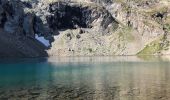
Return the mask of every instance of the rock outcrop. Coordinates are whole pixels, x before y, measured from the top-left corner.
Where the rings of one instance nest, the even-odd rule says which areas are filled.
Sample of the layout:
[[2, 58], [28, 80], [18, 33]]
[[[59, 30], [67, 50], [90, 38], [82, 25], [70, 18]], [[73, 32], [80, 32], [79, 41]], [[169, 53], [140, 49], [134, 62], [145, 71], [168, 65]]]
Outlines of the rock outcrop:
[[[118, 23], [107, 10], [103, 7], [99, 7], [96, 5], [83, 4], [73, 3], [61, 2], [57, 2], [52, 4], [51, 4], [49, 8], [49, 12], [51, 13], [51, 16], [48, 16], [47, 19], [50, 26], [50, 28], [54, 29], [55, 30], [71, 29], [84, 28], [91, 28], [95, 27], [99, 25], [103, 30], [107, 29], [109, 25], [113, 24], [114, 27], [115, 25], [115, 29], [118, 28]], [[99, 20], [101, 21], [96, 21]]]
[[[28, 57], [51, 56], [81, 56], [120, 55], [140, 55], [169, 54], [170, 52], [169, 47], [169, 43], [170, 35], [169, 37], [170, 25], [169, 8], [170, 2], [167, 0], [147, 0], [143, 1], [115, 0], [63, 0], [0, 0], [0, 35], [1, 33], [0, 42], [0, 57]], [[51, 43], [48, 47], [43, 44], [43, 42], [37, 40], [35, 36], [37, 35], [43, 37]]]
[[12, 1], [4, 0], [0, 0], [0, 40], [0, 57], [36, 57], [47, 56], [46, 49], [46, 47], [44, 46], [38, 41], [34, 38], [34, 18], [35, 16], [31, 14], [27, 14], [24, 12], [22, 2], [18, 0], [10, 0]]

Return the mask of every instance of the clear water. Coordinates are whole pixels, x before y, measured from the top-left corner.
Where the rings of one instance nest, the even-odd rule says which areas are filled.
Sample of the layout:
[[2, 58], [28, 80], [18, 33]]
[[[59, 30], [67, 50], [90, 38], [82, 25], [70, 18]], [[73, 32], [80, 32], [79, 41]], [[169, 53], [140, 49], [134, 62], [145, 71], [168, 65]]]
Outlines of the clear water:
[[8, 100], [6, 99], [15, 100], [63, 100], [170, 100], [170, 61], [159, 58], [149, 60], [145, 60], [132, 57], [128, 57], [106, 58], [97, 57], [95, 58], [55, 58], [49, 59], [45, 58], [33, 59], [11, 60], [0, 60], [0, 100]]

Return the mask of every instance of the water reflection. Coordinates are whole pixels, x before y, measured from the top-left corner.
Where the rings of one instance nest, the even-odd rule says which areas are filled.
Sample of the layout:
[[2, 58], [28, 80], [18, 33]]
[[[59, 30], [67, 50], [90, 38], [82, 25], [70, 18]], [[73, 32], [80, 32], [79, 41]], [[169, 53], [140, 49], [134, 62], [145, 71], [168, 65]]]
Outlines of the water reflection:
[[81, 99], [86, 100], [143, 100], [166, 100], [170, 99], [170, 84], [169, 86], [170, 80], [170, 63], [166, 60], [159, 59], [150, 61], [149, 62], [144, 60], [139, 59], [130, 61], [130, 57], [124, 58], [125, 60], [119, 60], [123, 58], [117, 58], [114, 61], [113, 58], [106, 59], [102, 58], [97, 58], [101, 60], [97, 60], [93, 58], [88, 58], [82, 59], [74, 58], [74, 60], [66, 58], [66, 59], [61, 61], [57, 61], [53, 58], [46, 62], [30, 62], [7, 64], [0, 64], [0, 99], [25, 99], [48, 100], [46, 99], [52, 100], [56, 99], [61, 100], [68, 100], [72, 99], [81, 100]]

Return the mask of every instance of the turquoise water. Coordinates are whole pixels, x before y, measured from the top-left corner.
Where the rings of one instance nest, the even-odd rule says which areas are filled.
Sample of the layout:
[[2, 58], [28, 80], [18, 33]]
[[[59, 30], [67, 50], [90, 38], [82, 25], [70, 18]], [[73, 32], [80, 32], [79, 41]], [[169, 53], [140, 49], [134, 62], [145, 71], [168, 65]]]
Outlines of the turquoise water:
[[34, 100], [83, 100], [131, 100], [166, 100], [170, 99], [170, 61], [161, 59], [147, 60], [134, 59], [130, 57], [126, 58], [125, 57], [117, 58], [111, 58], [77, 58], [57, 59], [53, 58], [52, 60], [47, 58], [33, 59], [11, 60], [1, 60], [0, 65], [0, 100], [10, 99], [13, 100], [23, 100], [27, 99]]

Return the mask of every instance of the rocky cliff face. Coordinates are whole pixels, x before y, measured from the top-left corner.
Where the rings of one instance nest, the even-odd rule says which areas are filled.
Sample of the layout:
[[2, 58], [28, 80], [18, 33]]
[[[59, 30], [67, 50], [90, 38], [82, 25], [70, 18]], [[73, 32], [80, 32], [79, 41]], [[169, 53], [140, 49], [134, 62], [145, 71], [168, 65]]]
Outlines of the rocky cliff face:
[[[0, 0], [0, 35], [1, 33], [0, 42], [0, 56], [8, 57], [6, 56], [14, 57], [29, 57], [50, 56], [54, 55], [59, 56], [90, 56], [97, 55], [95, 56], [104, 55], [139, 55], [168, 54], [170, 53], [169, 46], [169, 37], [170, 25], [169, 8], [170, 2], [167, 0], [111, 0], [42, 0]], [[49, 46], [45, 46], [42, 41], [38, 41], [36, 36], [40, 36], [47, 40], [50, 44]]]
[[23, 7], [23, 5], [21, 1], [13, 0], [10, 1], [6, 0], [0, 0], [0, 40], [0, 57], [34, 57], [47, 56], [46, 50], [45, 52], [46, 47], [44, 46], [35, 39], [34, 38], [34, 26], [34, 15], [30, 13], [25, 13]]

